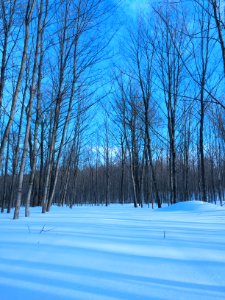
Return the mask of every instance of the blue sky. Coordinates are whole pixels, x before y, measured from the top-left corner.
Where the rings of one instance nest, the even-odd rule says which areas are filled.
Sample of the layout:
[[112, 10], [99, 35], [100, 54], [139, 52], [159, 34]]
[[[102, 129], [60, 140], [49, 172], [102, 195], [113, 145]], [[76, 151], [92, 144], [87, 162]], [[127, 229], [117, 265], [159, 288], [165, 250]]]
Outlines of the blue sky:
[[153, 1], [149, 0], [125, 0], [124, 3], [124, 7], [129, 15], [134, 15], [139, 11], [148, 9], [150, 4]]

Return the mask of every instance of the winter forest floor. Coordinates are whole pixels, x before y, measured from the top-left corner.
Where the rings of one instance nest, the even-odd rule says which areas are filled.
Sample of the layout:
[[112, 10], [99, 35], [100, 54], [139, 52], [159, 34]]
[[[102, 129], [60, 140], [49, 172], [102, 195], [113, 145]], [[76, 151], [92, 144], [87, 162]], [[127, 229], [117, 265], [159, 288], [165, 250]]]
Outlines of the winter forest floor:
[[0, 214], [0, 300], [65, 300], [70, 299], [83, 300], [148, 299], [160, 300], [164, 299], [207, 300], [225, 299], [225, 208], [195, 201], [177, 204], [171, 207], [153, 210], [146, 207], [136, 209], [129, 205], [113, 205], [106, 207], [82, 206], [71, 209], [65, 208], [53, 207], [51, 213], [41, 215], [40, 208], [31, 209], [32, 216], [28, 219], [22, 217], [16, 221], [12, 221], [12, 215]]

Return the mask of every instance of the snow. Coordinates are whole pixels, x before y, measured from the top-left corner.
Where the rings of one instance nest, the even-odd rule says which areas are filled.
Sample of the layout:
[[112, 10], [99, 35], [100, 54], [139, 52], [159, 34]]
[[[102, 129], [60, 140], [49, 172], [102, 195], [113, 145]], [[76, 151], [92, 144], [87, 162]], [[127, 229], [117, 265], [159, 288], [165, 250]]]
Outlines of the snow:
[[108, 207], [94, 206], [79, 206], [72, 209], [66, 208], [53, 207], [51, 212], [47, 214], [40, 214], [40, 208], [31, 208], [31, 217], [12, 221], [12, 215], [0, 214], [0, 300], [68, 300], [72, 299], [81, 300], [146, 299], [150, 300], [175, 299], [208, 300], [225, 299], [225, 208], [210, 204], [193, 201], [174, 205], [166, 208], [153, 210], [147, 207], [135, 209], [130, 205], [112, 205]]

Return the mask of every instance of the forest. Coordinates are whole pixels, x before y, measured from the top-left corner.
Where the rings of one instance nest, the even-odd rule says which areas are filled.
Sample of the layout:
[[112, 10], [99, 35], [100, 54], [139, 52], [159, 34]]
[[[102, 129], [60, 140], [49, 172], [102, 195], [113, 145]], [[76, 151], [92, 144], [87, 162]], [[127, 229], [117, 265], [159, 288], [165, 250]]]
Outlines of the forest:
[[10, 213], [14, 208], [14, 220], [19, 218], [20, 208], [24, 205], [26, 218], [30, 215], [30, 207], [39, 206], [42, 213], [48, 212], [53, 204], [69, 206], [87, 204], [107, 206], [111, 203], [132, 203], [136, 207], [146, 205], [160, 208], [163, 203], [173, 204], [179, 201], [198, 200], [223, 204], [225, 195], [225, 0], [209, 0], [147, 1], [137, 9], [131, 6], [130, 0], [0, 0], [0, 196], [1, 213]]

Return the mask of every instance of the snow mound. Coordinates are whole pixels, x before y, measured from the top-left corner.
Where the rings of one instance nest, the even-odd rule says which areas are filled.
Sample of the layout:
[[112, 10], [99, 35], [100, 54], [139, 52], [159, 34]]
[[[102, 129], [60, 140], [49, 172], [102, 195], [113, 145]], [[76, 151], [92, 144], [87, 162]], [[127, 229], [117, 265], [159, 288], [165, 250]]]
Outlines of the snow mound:
[[224, 211], [224, 208], [218, 205], [211, 203], [195, 200], [196, 201], [191, 201], [179, 202], [175, 204], [171, 205], [167, 207], [162, 208], [161, 210], [165, 211], [169, 211], [173, 212], [177, 211], [188, 212], [188, 211], [193, 212], [210, 211], [214, 211], [223, 209]]

